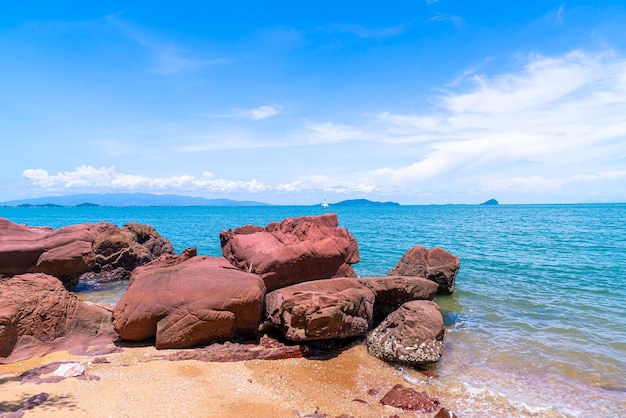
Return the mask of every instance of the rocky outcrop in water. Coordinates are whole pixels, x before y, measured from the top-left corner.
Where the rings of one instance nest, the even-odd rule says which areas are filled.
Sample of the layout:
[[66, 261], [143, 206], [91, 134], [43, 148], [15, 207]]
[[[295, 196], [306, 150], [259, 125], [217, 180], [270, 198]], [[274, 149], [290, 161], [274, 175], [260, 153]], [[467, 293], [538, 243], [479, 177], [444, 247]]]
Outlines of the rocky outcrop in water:
[[305, 282], [270, 292], [266, 298], [266, 309], [267, 315], [271, 322], [282, 331], [287, 339], [295, 341], [318, 340], [324, 339], [353, 337], [365, 334], [371, 328], [373, 319], [373, 310], [375, 295], [373, 291], [352, 278], [336, 278]]
[[110, 344], [117, 337], [111, 323], [111, 312], [105, 308], [81, 302], [76, 295], [66, 290], [57, 278], [41, 273], [14, 276], [10, 278], [0, 279], [0, 363], [8, 363], [23, 359], [41, 355], [54, 351], [63, 350], [75, 351]]
[[116, 278], [128, 278], [135, 267], [150, 261], [163, 254], [174, 252], [172, 244], [160, 235], [150, 226], [133, 223], [126, 224], [123, 228], [107, 223], [71, 225], [57, 229], [46, 227], [32, 227], [16, 224], [0, 217], [0, 275], [7, 276], [39, 272], [52, 275], [61, 280], [66, 288], [72, 289], [77, 285], [80, 276], [86, 273], [116, 272]]
[[260, 275], [269, 291], [307, 281], [343, 276], [356, 277], [351, 265], [359, 261], [358, 245], [353, 236], [344, 228], [338, 227], [337, 214], [327, 214], [322, 216], [310, 216], [286, 219], [281, 222], [270, 223], [265, 228], [249, 225], [231, 230], [221, 231], [220, 238], [223, 255], [237, 268]]
[[455, 283], [455, 279], [460, 267], [460, 261], [458, 257], [454, 256], [445, 250], [437, 247], [430, 250], [422, 246], [416, 246], [404, 254], [399, 262], [388, 274], [388, 276], [413, 276], [425, 278], [438, 283], [438, 293], [449, 294], [454, 293]]
[[391, 314], [377, 327], [371, 333], [367, 339], [367, 348], [369, 353], [385, 361], [403, 363], [417, 366], [436, 362], [441, 358], [445, 331], [442, 315], [437, 305], [431, 301], [412, 301], [404, 304], [396, 311]]
[[127, 340], [140, 341], [154, 337], [156, 348], [186, 348], [240, 338], [255, 338], [261, 317], [262, 307], [266, 290], [263, 282], [258, 275], [241, 271], [235, 268], [223, 258], [194, 255], [196, 250], [187, 250], [180, 256], [164, 256], [135, 270], [132, 275], [127, 292], [122, 296], [113, 313], [113, 324], [120, 337]]

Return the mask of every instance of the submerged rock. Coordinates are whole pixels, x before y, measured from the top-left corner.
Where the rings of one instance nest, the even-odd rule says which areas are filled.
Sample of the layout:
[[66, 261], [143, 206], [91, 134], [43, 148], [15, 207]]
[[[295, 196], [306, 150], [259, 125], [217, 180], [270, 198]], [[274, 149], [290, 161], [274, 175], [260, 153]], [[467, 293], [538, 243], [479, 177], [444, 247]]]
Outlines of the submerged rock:
[[436, 304], [431, 301], [412, 301], [404, 304], [396, 311], [391, 314], [377, 327], [371, 333], [367, 339], [367, 348], [369, 353], [385, 361], [403, 363], [413, 365], [422, 365], [436, 362], [441, 358], [445, 331], [443, 318]]
[[438, 283], [438, 293], [449, 294], [454, 293], [455, 283], [455, 279], [460, 267], [460, 262], [459, 258], [440, 248], [436, 247], [430, 250], [422, 246], [416, 246], [402, 256], [401, 260], [398, 263], [388, 274], [388, 276], [413, 276], [425, 278]]
[[352, 278], [337, 278], [306, 282], [273, 291], [266, 296], [266, 310], [268, 318], [282, 331], [287, 339], [296, 341], [315, 340], [352, 337], [365, 334], [372, 326], [375, 295], [373, 291]]
[[265, 285], [258, 275], [241, 271], [235, 268], [223, 258], [202, 256], [195, 256], [195, 251], [188, 250], [178, 257], [164, 256], [133, 271], [128, 289], [115, 308], [113, 314], [113, 324], [120, 337], [127, 340], [141, 341], [155, 336], [157, 348], [186, 348], [239, 338], [254, 337], [260, 322], [265, 291]]
[[358, 245], [353, 236], [344, 228], [338, 227], [337, 214], [327, 214], [322, 216], [310, 216], [286, 219], [281, 222], [269, 223], [266, 228], [249, 225], [231, 230], [221, 231], [220, 238], [223, 255], [235, 266], [242, 270], [259, 274], [264, 281], [269, 292], [290, 285], [307, 281], [343, 276], [356, 277], [351, 265], [359, 261]]

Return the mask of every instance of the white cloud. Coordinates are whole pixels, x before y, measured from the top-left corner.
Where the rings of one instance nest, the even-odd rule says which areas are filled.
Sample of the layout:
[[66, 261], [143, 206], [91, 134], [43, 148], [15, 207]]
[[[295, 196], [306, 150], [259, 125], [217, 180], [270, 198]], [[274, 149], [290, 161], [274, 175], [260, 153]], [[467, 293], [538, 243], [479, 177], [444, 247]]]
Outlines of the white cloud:
[[279, 105], [274, 104], [272, 105], [265, 105], [255, 108], [245, 110], [238, 112], [241, 116], [249, 118], [253, 120], [259, 120], [264, 119], [275, 116], [281, 113], [282, 107]]
[[22, 176], [41, 189], [50, 192], [103, 192], [122, 191], [171, 192], [184, 192], [197, 194], [218, 193], [257, 193], [266, 192], [285, 193], [308, 192], [353, 193], [370, 193], [377, 190], [376, 186], [360, 180], [342, 180], [324, 175], [315, 175], [274, 186], [266, 184], [255, 179], [249, 180], [234, 180], [215, 178], [214, 174], [208, 171], [203, 172], [201, 176], [186, 175], [154, 178], [117, 172], [114, 166], [97, 168], [85, 165], [77, 167], [75, 171], [67, 171], [51, 175], [45, 169], [28, 169], [23, 172]]
[[[561, 187], [585, 179], [596, 181], [609, 181], [622, 175], [626, 157], [626, 59], [610, 52], [591, 54], [580, 51], [553, 57], [531, 55], [521, 70], [496, 76], [472, 75], [464, 91], [449, 91], [439, 98], [431, 112], [417, 115], [393, 114], [386, 111], [377, 115], [378, 136], [388, 143], [401, 143], [409, 151], [419, 156], [418, 160], [408, 165], [375, 169], [371, 173], [379, 184], [412, 184], [427, 179], [462, 184], [470, 177], [487, 190], [504, 189], [525, 189], [557, 190]], [[576, 177], [581, 170], [590, 174]]]
[[153, 178], [116, 172], [115, 166], [96, 168], [90, 166], [82, 165], [74, 171], [68, 171], [51, 175], [46, 170], [40, 169], [28, 169], [23, 172], [23, 177], [29, 180], [35, 185], [47, 191], [102, 191], [132, 191], [137, 190], [159, 192], [171, 191], [222, 192], [226, 193], [239, 192], [255, 193], [270, 190], [271, 187], [255, 179], [245, 181], [214, 178], [213, 174], [205, 171], [200, 178], [190, 175]]

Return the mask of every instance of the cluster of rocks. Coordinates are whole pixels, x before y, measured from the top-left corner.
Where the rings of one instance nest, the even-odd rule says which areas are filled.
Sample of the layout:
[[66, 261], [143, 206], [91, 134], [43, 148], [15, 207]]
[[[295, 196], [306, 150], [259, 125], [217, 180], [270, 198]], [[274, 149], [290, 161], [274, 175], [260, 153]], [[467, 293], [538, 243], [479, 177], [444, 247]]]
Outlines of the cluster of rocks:
[[[11, 361], [49, 349], [88, 339], [119, 337], [128, 341], [141, 341], [153, 338], [157, 348], [188, 348], [213, 345], [228, 349], [251, 340], [259, 341], [259, 326], [276, 329], [283, 340], [294, 344], [365, 336], [369, 353], [386, 361], [420, 365], [438, 361], [441, 356], [444, 334], [443, 318], [433, 299], [436, 293], [452, 293], [460, 263], [458, 258], [439, 248], [431, 250], [418, 246], [408, 251], [386, 277], [358, 278], [351, 266], [359, 261], [358, 243], [345, 228], [339, 227], [335, 213], [321, 216], [293, 218], [260, 227], [250, 225], [220, 233], [223, 257], [197, 256], [195, 249], [188, 249], [176, 256], [170, 243], [147, 225], [127, 224], [122, 229], [106, 223], [77, 225], [58, 229], [26, 227], [0, 219], [0, 275], [9, 276], [0, 280], [0, 361]], [[119, 278], [131, 271], [128, 289], [114, 308], [85, 304], [62, 287], [73, 288], [80, 275], [120, 271]], [[267, 349], [286, 351], [272, 344]], [[295, 357], [302, 351], [290, 350]]]
[[106, 222], [94, 224], [87, 223], [54, 229], [47, 227], [33, 227], [14, 223], [0, 217], [0, 276], [13, 276], [28, 273], [45, 273], [58, 278], [68, 290], [73, 290], [82, 276], [104, 275], [105, 280], [128, 279], [135, 268], [153, 260], [164, 254], [174, 254], [173, 246], [169, 241], [158, 234], [153, 227], [132, 222], [128, 223], [121, 228]]

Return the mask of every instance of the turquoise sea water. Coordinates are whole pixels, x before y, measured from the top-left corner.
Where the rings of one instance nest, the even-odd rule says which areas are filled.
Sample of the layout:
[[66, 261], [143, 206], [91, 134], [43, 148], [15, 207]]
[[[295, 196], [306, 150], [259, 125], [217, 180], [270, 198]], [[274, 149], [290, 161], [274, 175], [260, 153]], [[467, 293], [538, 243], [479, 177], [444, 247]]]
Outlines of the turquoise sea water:
[[[349, 229], [358, 241], [362, 260], [354, 268], [360, 276], [384, 276], [413, 245], [439, 246], [460, 257], [461, 268], [457, 278], [457, 291], [451, 296], [436, 298], [445, 316], [447, 331], [444, 358], [432, 368], [440, 377], [429, 380], [407, 368], [397, 368], [407, 380], [426, 385], [429, 392], [447, 399], [447, 404], [460, 416], [498, 416], [611, 417], [626, 416], [626, 204], [583, 205], [418, 206], [330, 208], [338, 213], [340, 225]], [[121, 225], [130, 221], [151, 224], [173, 243], [178, 253], [187, 247], [197, 247], [200, 254], [220, 255], [219, 231], [248, 224], [262, 225], [288, 217], [322, 214], [320, 207], [135, 207], [97, 208], [0, 208], [0, 215], [14, 222], [57, 227], [76, 223], [106, 221]]]

